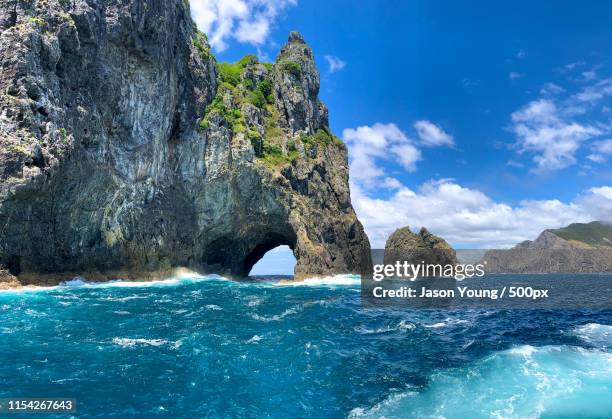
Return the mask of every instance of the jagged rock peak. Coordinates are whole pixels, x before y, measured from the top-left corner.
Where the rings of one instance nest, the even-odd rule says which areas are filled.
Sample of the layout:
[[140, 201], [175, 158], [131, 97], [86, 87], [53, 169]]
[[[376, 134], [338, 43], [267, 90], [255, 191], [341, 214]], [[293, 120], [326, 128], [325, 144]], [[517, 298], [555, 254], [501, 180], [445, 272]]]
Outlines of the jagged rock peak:
[[296, 31], [291, 31], [288, 38], [288, 43], [300, 43], [304, 44], [306, 43], [303, 37], [300, 33]]
[[292, 32], [289, 37], [289, 41], [281, 49], [276, 59], [274, 77], [275, 85], [274, 94], [282, 117], [281, 122], [282, 128], [289, 130], [293, 133], [301, 132], [310, 135], [315, 134], [318, 129], [328, 129], [328, 111], [326, 106], [319, 100], [318, 95], [320, 87], [320, 76], [316, 66], [311, 48], [307, 45], [301, 35], [296, 32]]
[[548, 230], [544, 230], [535, 241], [527, 240], [515, 246], [515, 248], [520, 249], [569, 249], [575, 247], [573, 244], [562, 238], [558, 236], [552, 232]]

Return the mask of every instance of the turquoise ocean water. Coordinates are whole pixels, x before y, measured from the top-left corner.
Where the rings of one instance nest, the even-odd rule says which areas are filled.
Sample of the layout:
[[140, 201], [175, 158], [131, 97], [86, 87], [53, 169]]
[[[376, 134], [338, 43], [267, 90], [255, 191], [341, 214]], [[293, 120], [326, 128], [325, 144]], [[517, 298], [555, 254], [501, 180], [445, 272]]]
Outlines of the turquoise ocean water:
[[181, 417], [249, 417], [530, 418], [612, 418], [612, 313], [608, 311], [576, 311], [476, 310], [446, 311], [385, 309], [363, 310], [360, 303], [359, 280], [351, 275], [282, 285], [268, 277], [249, 283], [232, 282], [216, 276], [198, 277], [185, 276], [162, 282], [89, 284], [77, 281], [44, 290], [0, 292], [0, 397], [65, 397], [77, 399], [76, 417]]

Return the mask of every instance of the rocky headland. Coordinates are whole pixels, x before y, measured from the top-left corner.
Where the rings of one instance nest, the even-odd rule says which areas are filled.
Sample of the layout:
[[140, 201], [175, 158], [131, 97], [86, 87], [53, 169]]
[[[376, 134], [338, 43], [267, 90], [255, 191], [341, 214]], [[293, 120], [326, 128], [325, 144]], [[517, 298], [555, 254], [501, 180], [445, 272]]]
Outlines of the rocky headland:
[[265, 252], [279, 245], [289, 245], [297, 260], [295, 278], [367, 271], [371, 264], [369, 242], [351, 204], [348, 181], [347, 149], [329, 130], [327, 109], [318, 97], [320, 79], [311, 50], [300, 34], [293, 32], [273, 63], [260, 63], [255, 56], [247, 56], [235, 63], [217, 63], [204, 34], [198, 31], [191, 19], [188, 2], [181, 0], [58, 0], [34, 1], [0, 0], [0, 282], [38, 285], [78, 275], [93, 279], [162, 277], [179, 267], [240, 277], [246, 275]]
[[601, 222], [576, 223], [560, 229], [543, 231], [534, 241], [527, 240], [510, 249], [504, 250], [491, 250], [485, 253], [480, 263], [484, 263], [486, 272], [495, 273], [589, 273], [612, 272], [612, 226]]

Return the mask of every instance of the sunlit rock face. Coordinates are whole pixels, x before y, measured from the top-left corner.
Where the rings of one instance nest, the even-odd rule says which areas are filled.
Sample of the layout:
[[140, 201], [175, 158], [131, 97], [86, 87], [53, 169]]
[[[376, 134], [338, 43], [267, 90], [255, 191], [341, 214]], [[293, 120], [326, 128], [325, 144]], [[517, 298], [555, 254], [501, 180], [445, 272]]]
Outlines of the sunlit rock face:
[[393, 264], [397, 262], [407, 262], [414, 265], [422, 264], [429, 265], [439, 265], [443, 267], [449, 265], [454, 266], [459, 263], [454, 249], [442, 238], [432, 234], [424, 227], [420, 229], [419, 233], [413, 233], [409, 227], [403, 227], [396, 230], [386, 241], [384, 253], [384, 260], [385, 264]]
[[198, 32], [191, 20], [187, 3], [181, 0], [67, 1], [29, 2], [0, 0], [0, 270], [4, 277], [17, 277], [22, 283], [42, 281], [74, 274], [97, 278], [153, 276], [180, 267], [239, 276], [245, 275], [266, 251], [281, 244], [289, 245], [297, 257], [296, 277], [367, 271], [371, 263], [367, 237], [350, 204], [346, 147], [329, 132], [327, 108], [318, 100], [319, 76], [310, 49], [299, 34], [293, 32], [274, 64], [261, 64], [253, 56], [228, 67], [216, 62], [204, 34]]

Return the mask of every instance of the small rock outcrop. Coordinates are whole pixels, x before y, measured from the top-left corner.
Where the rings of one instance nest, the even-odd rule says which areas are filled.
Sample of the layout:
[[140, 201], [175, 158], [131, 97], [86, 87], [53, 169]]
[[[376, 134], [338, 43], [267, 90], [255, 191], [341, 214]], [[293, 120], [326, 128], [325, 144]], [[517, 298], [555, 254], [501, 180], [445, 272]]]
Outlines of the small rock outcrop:
[[299, 34], [293, 32], [274, 63], [261, 63], [252, 55], [234, 63], [219, 63], [211, 53], [206, 36], [198, 31], [191, 19], [188, 2], [181, 0], [119, 0], [32, 1], [0, 0], [0, 268], [23, 283], [39, 283], [47, 276], [63, 278], [77, 274], [93, 279], [159, 276], [177, 267], [244, 277], [268, 249], [288, 244], [296, 257], [295, 277], [360, 272], [371, 266], [369, 242], [350, 202], [346, 145], [329, 131], [327, 108], [318, 100], [319, 77], [310, 48]]
[[589, 273], [612, 272], [612, 227], [599, 221], [586, 224], [576, 223], [564, 228], [555, 230], [545, 230], [534, 241], [528, 240], [517, 245], [511, 249], [503, 250], [490, 250], [486, 252], [480, 263], [484, 264], [486, 271], [492, 273]]
[[386, 241], [384, 253], [384, 264], [392, 264], [398, 261], [406, 261], [412, 264], [418, 264], [422, 263], [446, 266], [450, 265], [454, 266], [459, 264], [455, 250], [443, 239], [430, 233], [426, 228], [422, 227], [418, 234], [412, 233], [409, 227], [403, 227], [395, 231]]

